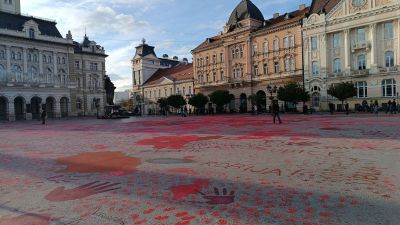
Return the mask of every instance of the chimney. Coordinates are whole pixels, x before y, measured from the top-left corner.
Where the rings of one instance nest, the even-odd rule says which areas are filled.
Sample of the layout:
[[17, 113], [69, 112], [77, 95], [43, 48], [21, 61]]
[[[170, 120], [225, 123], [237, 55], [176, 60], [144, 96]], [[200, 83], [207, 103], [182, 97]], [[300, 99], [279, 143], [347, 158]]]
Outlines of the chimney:
[[305, 4], [300, 4], [299, 7], [300, 12], [301, 11], [305, 9], [305, 7], [306, 9]]
[[168, 54], [163, 54], [163, 58], [166, 59], [170, 58], [169, 57]]
[[275, 13], [274, 12], [273, 17], [275, 20], [278, 16], [279, 18], [279, 13]]

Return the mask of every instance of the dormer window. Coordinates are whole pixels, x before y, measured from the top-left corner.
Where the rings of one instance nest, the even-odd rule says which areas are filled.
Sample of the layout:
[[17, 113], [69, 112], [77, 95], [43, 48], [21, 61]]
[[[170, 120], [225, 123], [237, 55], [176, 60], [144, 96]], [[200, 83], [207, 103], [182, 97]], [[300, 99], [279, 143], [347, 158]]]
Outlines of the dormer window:
[[35, 31], [32, 27], [30, 30], [29, 28], [29, 37], [30, 39], [34, 39], [35, 37]]

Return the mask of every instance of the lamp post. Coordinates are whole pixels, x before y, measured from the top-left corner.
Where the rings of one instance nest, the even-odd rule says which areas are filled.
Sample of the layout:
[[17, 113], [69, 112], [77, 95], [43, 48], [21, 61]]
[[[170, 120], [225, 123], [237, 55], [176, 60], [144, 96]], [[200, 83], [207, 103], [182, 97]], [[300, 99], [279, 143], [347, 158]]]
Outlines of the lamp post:
[[273, 86], [273, 87], [270, 85], [267, 86], [267, 91], [269, 92], [271, 97], [270, 96], [271, 104], [272, 107], [272, 103], [274, 99], [273, 95], [275, 92], [276, 94], [278, 89], [276, 85]]

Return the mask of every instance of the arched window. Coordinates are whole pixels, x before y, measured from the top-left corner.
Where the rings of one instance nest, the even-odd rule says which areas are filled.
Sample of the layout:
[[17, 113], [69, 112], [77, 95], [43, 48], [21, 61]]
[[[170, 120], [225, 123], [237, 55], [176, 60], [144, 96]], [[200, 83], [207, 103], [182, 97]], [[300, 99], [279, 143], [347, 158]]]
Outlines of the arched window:
[[392, 97], [396, 96], [396, 81], [393, 79], [382, 80], [382, 87], [383, 97]]
[[52, 63], [52, 57], [50, 56], [48, 56], [48, 63]]
[[63, 56], [62, 60], [62, 64], [66, 64], [66, 60]]
[[57, 64], [61, 64], [61, 60], [60, 57], [57, 57]]
[[12, 74], [16, 81], [17, 82], [22, 82], [22, 70], [20, 66], [16, 65], [14, 65], [12, 69]]
[[392, 51], [387, 51], [385, 54], [385, 63], [386, 67], [394, 67], [394, 52]]
[[336, 73], [341, 73], [342, 71], [341, 63], [341, 59], [337, 58], [338, 59], [334, 59], [333, 68], [333, 72]]
[[0, 50], [0, 59], [5, 59], [5, 51], [4, 50]]
[[264, 55], [268, 54], [269, 49], [268, 42], [264, 42], [263, 45], [263, 51]]
[[16, 55], [14, 51], [12, 51], [11, 54], [11, 59], [16, 60]]
[[19, 51], [17, 54], [17, 60], [21, 60], [22, 59], [22, 55]]
[[47, 58], [44, 54], [42, 57], [42, 60], [45, 64], [47, 62]]
[[53, 81], [53, 73], [51, 69], [49, 67], [47, 70], [47, 83], [52, 83]]
[[367, 98], [368, 96], [368, 87], [367, 82], [363, 81], [362, 81], [354, 83], [356, 88], [357, 88], [357, 98]]
[[277, 39], [275, 39], [273, 43], [273, 50], [275, 51], [279, 51], [279, 40]]
[[35, 32], [33, 28], [29, 29], [29, 37], [30, 39], [34, 39], [35, 37]]
[[29, 68], [28, 75], [28, 80], [33, 81], [31, 82], [36, 82], [37, 80], [37, 70], [36, 68], [32, 66], [32, 67]]
[[38, 62], [38, 58], [36, 54], [33, 54], [33, 62]]
[[31, 62], [32, 60], [32, 56], [29, 52], [28, 54], [28, 61]]
[[318, 62], [314, 61], [313, 63], [312, 61], [312, 72], [313, 76], [319, 76], [320, 74], [319, 66]]
[[0, 81], [5, 81], [6, 79], [5, 67], [4, 66], [0, 64]]
[[366, 57], [363, 53], [361, 56], [360, 54], [357, 58], [358, 71], [359, 70], [365, 70], [366, 68]]
[[317, 93], [313, 93], [312, 96], [312, 101], [313, 107], [317, 107], [316, 108], [320, 107], [320, 93], [316, 92]]

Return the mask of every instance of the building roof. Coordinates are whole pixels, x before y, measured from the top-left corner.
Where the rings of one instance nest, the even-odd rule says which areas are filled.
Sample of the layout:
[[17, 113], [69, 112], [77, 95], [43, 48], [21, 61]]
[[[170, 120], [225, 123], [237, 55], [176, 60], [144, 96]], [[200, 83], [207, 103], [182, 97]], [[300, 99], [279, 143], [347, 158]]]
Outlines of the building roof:
[[[270, 18], [272, 19], [265, 20], [263, 26], [261, 27], [257, 30], [255, 32], [268, 30], [269, 29], [273, 29], [278, 27], [283, 26], [296, 22], [301, 22], [301, 21], [309, 11], [310, 7], [305, 7], [304, 9], [298, 10], [288, 13], [282, 15], [275, 18]], [[223, 35], [218, 35], [207, 39], [193, 50], [194, 51], [201, 49], [205, 47], [211, 48], [220, 46], [223, 42]]]
[[95, 47], [95, 49], [91, 49], [92, 52], [84, 51], [83, 52], [83, 48], [89, 48], [91, 43], [93, 42], [93, 43], [95, 42], [91, 41], [87, 35], [85, 35], [83, 40], [82, 43], [77, 42], [75, 41], [73, 42], [74, 46], [74, 52], [77, 53], [81, 53], [98, 55], [102, 55], [106, 56], [108, 55], [99, 52], [104, 52], [104, 48], [102, 46], [98, 45], [94, 45]]
[[136, 54], [142, 57], [152, 54], [154, 54], [156, 57], [156, 54], [154, 50], [155, 47], [153, 46], [149, 46], [148, 44], [144, 43], [136, 47], [137, 51], [136, 49]]
[[0, 12], [0, 29], [7, 29], [17, 31], [22, 31], [23, 29], [23, 25], [27, 22], [31, 20], [32, 20], [38, 24], [38, 27], [42, 35], [60, 38], [62, 38], [62, 36], [56, 26], [56, 22], [46, 20], [38, 18], [20, 15], [3, 12]]
[[164, 78], [164, 77], [173, 81], [180, 81], [185, 80], [194, 79], [193, 66], [193, 65], [194, 64], [190, 63], [185, 65], [180, 65], [172, 68], [162, 69], [157, 70], [156, 73], [151, 76], [143, 85], [145, 86], [158, 84], [160, 81], [160, 79]]
[[310, 12], [308, 13], [312, 14], [317, 13], [317, 14], [324, 13], [328, 13], [342, 0], [313, 0], [310, 8]]
[[241, 0], [241, 1], [231, 14], [229, 20], [227, 24], [228, 26], [233, 25], [234, 25], [240, 21], [249, 18], [260, 21], [264, 21], [264, 17], [258, 7], [253, 4], [250, 0]]

